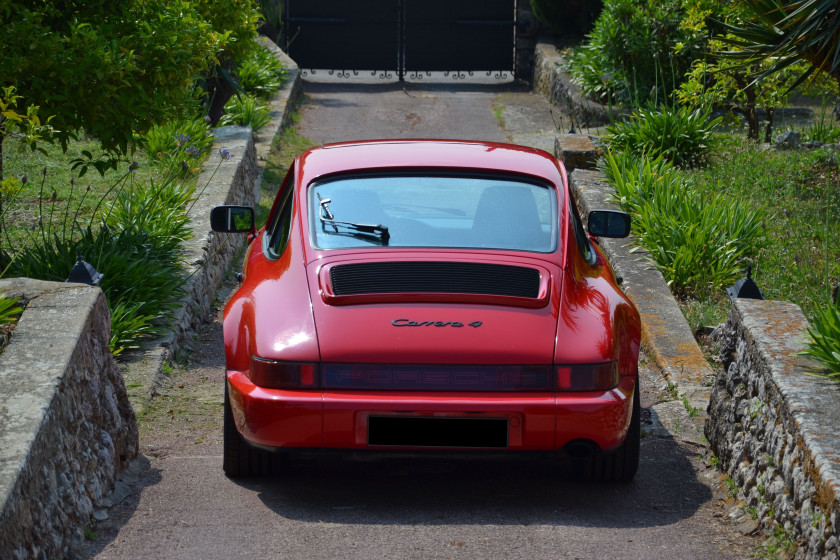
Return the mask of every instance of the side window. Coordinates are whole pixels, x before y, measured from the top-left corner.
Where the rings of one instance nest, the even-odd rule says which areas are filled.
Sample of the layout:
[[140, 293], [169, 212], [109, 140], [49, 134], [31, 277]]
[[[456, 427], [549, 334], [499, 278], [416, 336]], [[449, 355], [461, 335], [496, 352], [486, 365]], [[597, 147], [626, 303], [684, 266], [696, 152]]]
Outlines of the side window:
[[596, 256], [589, 239], [583, 227], [582, 222], [578, 213], [574, 199], [570, 195], [569, 204], [569, 214], [577, 245], [580, 252], [586, 262], [593, 265]]
[[271, 258], [277, 258], [284, 252], [289, 239], [292, 219], [293, 199], [292, 193], [294, 192], [293, 183], [286, 190], [281, 201], [273, 220], [264, 239], [265, 247], [267, 255]]

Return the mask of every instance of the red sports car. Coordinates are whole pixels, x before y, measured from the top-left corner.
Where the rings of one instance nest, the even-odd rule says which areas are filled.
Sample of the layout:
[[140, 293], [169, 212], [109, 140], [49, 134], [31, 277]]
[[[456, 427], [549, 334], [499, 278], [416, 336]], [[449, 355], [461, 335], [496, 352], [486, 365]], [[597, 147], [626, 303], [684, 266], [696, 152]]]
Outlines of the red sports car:
[[585, 479], [629, 481], [637, 470], [640, 442], [638, 371], [640, 324], [637, 310], [621, 290], [594, 237], [626, 237], [630, 226], [627, 214], [613, 211], [591, 211], [586, 234], [574, 203], [563, 165], [546, 152], [521, 146], [473, 141], [394, 140], [339, 143], [309, 150], [295, 160], [281, 187], [263, 229], [255, 230], [252, 208], [233, 206], [215, 207], [210, 218], [215, 232], [248, 232], [250, 241], [240, 285], [224, 311], [226, 374], [223, 469], [230, 476], [262, 474], [272, 451], [316, 450], [507, 453], [540, 451], [571, 459]]

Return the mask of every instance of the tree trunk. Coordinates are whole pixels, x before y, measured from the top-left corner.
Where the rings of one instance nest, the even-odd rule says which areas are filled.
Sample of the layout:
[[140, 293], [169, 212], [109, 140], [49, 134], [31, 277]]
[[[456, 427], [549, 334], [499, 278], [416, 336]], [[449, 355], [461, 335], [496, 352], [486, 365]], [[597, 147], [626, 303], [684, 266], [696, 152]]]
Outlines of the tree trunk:
[[748, 104], [745, 109], [745, 112], [748, 124], [748, 139], [757, 141], [759, 136], [758, 131], [758, 123], [757, 110], [755, 105], [750, 105]]
[[772, 143], [772, 133], [773, 121], [775, 109], [774, 107], [765, 107], [767, 122], [765, 130], [765, 143]]

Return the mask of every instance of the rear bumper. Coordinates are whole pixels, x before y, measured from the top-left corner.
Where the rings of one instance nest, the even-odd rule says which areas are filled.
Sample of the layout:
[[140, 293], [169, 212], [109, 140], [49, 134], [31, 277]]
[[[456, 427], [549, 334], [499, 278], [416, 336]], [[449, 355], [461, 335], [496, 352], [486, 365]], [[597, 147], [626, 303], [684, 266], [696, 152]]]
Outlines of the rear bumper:
[[[549, 451], [561, 449], [574, 439], [591, 441], [605, 451], [623, 443], [630, 420], [635, 380], [624, 377], [618, 388], [606, 392], [576, 393], [438, 393], [323, 391], [287, 391], [256, 387], [243, 372], [228, 370], [227, 377], [232, 413], [238, 430], [247, 441], [264, 447], [363, 450], [416, 450], [414, 444], [400, 445], [399, 441], [389, 441], [388, 446], [369, 442], [369, 422], [372, 417], [380, 419], [402, 418], [471, 420], [465, 424], [478, 425], [472, 420], [487, 419], [496, 427], [503, 419], [507, 433], [504, 451]], [[474, 446], [457, 443], [452, 449], [468, 449]], [[434, 424], [447, 429], [458, 422]], [[481, 440], [473, 448], [485, 449]]]

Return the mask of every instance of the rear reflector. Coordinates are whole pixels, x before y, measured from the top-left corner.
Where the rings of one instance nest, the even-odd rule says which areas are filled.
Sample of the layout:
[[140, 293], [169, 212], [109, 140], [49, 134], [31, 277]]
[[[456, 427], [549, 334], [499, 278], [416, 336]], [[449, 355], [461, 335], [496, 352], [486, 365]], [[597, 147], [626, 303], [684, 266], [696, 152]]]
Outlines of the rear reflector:
[[337, 389], [388, 390], [467, 391], [483, 391], [542, 392], [551, 390], [551, 370], [550, 366], [480, 365], [473, 366], [463, 365], [394, 365], [372, 364], [323, 364], [323, 388]]
[[603, 391], [615, 388], [619, 381], [617, 362], [608, 362], [610, 363], [577, 365], [556, 366], [556, 391]]
[[309, 363], [299, 363], [268, 360], [252, 356], [249, 375], [252, 383], [262, 388], [287, 389], [310, 389], [319, 387], [318, 365]]

